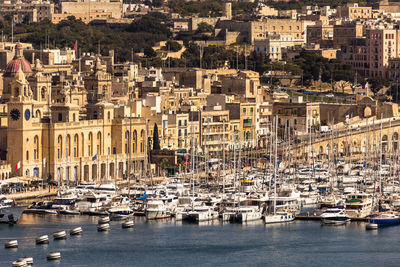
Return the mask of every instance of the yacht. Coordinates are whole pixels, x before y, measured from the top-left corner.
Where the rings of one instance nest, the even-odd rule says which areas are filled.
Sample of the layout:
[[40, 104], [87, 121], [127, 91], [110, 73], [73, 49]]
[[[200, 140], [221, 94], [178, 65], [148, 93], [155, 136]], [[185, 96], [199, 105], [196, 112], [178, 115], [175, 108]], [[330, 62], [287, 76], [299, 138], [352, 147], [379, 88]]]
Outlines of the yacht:
[[349, 216], [345, 213], [344, 207], [335, 207], [337, 208], [332, 208], [325, 210], [325, 212], [321, 214], [321, 219], [323, 224], [333, 224], [335, 225], [344, 224], [350, 221], [350, 220]]
[[186, 220], [188, 221], [195, 222], [200, 222], [213, 220], [218, 218], [219, 215], [217, 211], [216, 211], [210, 207], [203, 205], [201, 206], [194, 206], [193, 209], [187, 212]]
[[239, 207], [231, 208], [227, 208], [225, 212], [223, 213], [222, 218], [223, 216], [223, 221], [235, 222], [242, 223], [252, 221], [259, 220], [262, 218], [262, 214], [258, 206], [241, 206]]
[[264, 218], [265, 224], [280, 223], [289, 222], [294, 221], [295, 217], [295, 214], [290, 212], [280, 211], [282, 212], [277, 212], [273, 214], [266, 214]]
[[89, 192], [85, 194], [76, 202], [76, 209], [83, 213], [87, 213], [102, 209], [106, 206], [111, 202], [111, 197], [106, 194], [102, 193], [99, 193]]
[[159, 219], [163, 219], [171, 217], [171, 212], [162, 200], [149, 200], [147, 204], [147, 206], [145, 210], [145, 215], [147, 220]]
[[[16, 206], [14, 201], [13, 200], [9, 201], [8, 199], [4, 198], [3, 198], [0, 204], [0, 223], [4, 223], [13, 224], [17, 223], [18, 220], [25, 208], [20, 206]], [[12, 203], [11, 205], [9, 204]]]
[[392, 213], [381, 213], [373, 217], [369, 220], [369, 224], [373, 224], [377, 226], [378, 227], [383, 227], [398, 224], [400, 224], [400, 218], [399, 216]]
[[134, 213], [132, 209], [131, 209], [127, 206], [116, 206], [108, 210], [109, 215], [112, 220], [122, 220], [130, 217], [133, 216]]
[[51, 209], [56, 209], [60, 211], [63, 210], [70, 210], [74, 208], [77, 198], [78, 197], [74, 194], [70, 194], [68, 195], [60, 196], [54, 199], [52, 204]]
[[347, 195], [345, 203], [346, 203], [346, 212], [350, 218], [364, 218], [370, 214], [372, 210], [372, 199], [370, 195], [369, 194], [361, 193], [354, 193], [356, 194], [351, 194]]

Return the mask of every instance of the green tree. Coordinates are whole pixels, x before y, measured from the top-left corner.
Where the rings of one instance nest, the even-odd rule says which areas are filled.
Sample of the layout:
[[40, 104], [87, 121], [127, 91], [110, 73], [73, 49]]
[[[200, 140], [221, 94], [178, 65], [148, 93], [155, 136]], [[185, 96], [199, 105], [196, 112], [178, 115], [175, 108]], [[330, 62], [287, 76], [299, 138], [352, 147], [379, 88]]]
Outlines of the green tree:
[[158, 128], [157, 123], [154, 124], [153, 135], [153, 150], [160, 150], [159, 137], [158, 132]]
[[168, 40], [166, 44], [167, 48], [168, 49], [173, 52], [175, 52], [179, 51], [182, 47], [182, 45], [177, 42], [173, 40]]
[[214, 28], [213, 26], [205, 22], [201, 22], [203, 23], [198, 24], [197, 32], [199, 33], [203, 33], [212, 32]]

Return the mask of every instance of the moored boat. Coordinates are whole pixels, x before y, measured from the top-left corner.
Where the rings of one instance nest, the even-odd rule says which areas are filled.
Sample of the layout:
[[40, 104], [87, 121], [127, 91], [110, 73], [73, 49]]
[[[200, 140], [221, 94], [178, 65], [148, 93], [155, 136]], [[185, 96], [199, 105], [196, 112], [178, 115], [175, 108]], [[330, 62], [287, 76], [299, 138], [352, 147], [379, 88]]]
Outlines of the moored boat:
[[337, 225], [344, 224], [350, 221], [350, 219], [348, 215], [345, 212], [344, 208], [340, 208], [339, 207], [335, 208], [332, 208], [325, 210], [325, 212], [321, 214], [321, 220], [323, 224], [332, 224]]

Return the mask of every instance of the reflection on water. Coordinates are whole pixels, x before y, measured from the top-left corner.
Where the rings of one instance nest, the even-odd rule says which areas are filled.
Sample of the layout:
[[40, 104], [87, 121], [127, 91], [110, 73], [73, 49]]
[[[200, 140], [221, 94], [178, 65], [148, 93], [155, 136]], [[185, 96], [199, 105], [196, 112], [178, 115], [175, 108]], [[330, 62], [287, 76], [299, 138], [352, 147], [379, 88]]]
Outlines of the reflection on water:
[[[196, 224], [184, 223], [173, 220], [146, 221], [145, 217], [135, 217], [135, 227], [128, 229], [122, 229], [121, 222], [110, 222], [111, 232], [97, 232], [98, 217], [53, 215], [25, 215], [21, 217], [19, 224], [14, 226], [0, 225], [0, 241], [3, 248], [6, 240], [15, 239], [19, 240], [19, 248], [12, 250], [0, 249], [0, 266], [11, 266], [11, 262], [23, 256], [30, 256], [34, 258], [35, 266], [184, 266], [246, 266], [250, 265], [275, 266], [347, 266], [365, 264], [375, 266], [396, 265], [400, 259], [397, 249], [400, 227], [396, 226], [372, 231], [366, 231], [364, 222], [353, 222], [340, 226], [323, 226], [317, 221], [297, 221], [289, 223], [265, 225], [262, 220], [250, 222], [246, 224], [228, 224], [217, 220]], [[52, 233], [62, 230], [68, 231], [77, 226], [83, 227], [83, 236], [68, 236], [66, 240], [52, 240]], [[63, 259], [58, 263], [46, 261], [46, 255], [52, 251], [60, 251]], [[49, 235], [50, 245], [35, 245], [35, 238], [45, 234]]]

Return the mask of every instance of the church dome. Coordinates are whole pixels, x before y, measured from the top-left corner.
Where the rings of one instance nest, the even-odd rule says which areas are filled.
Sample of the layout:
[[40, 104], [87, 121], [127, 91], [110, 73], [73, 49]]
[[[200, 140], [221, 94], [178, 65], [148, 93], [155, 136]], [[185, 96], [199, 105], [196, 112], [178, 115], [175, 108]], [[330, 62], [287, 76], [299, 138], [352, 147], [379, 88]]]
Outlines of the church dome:
[[23, 53], [23, 48], [22, 44], [18, 43], [15, 47], [16, 51], [15, 57], [8, 63], [6, 68], [5, 75], [9, 75], [14, 74], [20, 69], [26, 74], [28, 74], [32, 73], [32, 69], [28, 61], [24, 58]]

